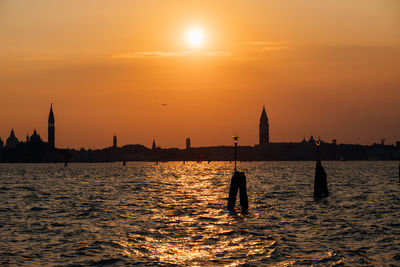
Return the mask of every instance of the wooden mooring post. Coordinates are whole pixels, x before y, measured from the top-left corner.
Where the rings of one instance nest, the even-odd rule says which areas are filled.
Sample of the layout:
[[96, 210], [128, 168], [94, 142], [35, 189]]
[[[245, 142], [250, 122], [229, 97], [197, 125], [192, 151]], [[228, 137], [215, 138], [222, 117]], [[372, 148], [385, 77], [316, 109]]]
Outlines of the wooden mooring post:
[[242, 211], [242, 214], [246, 214], [248, 210], [248, 197], [247, 192], [246, 177], [244, 173], [245, 172], [241, 172], [237, 171], [237, 148], [238, 136], [234, 136], [233, 139], [234, 139], [235, 151], [235, 158], [234, 173], [231, 179], [230, 189], [229, 192], [228, 203], [227, 207], [230, 212], [235, 212], [235, 207], [236, 199], [238, 191], [239, 191], [240, 197], [240, 203]]
[[320, 159], [320, 146], [321, 142], [319, 139], [316, 143], [317, 147], [317, 159], [315, 172], [314, 191], [314, 198], [319, 199], [325, 197], [329, 195], [327, 183], [327, 175], [323, 167], [322, 166]]

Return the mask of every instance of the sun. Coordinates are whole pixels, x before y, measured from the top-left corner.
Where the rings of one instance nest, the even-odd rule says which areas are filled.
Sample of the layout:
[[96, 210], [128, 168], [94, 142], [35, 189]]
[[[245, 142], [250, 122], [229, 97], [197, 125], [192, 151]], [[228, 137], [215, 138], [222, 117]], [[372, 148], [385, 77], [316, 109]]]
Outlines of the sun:
[[203, 29], [199, 27], [194, 27], [190, 29], [189, 29], [186, 34], [186, 43], [190, 48], [195, 49], [201, 48], [204, 44], [206, 37], [205, 39], [205, 34]]

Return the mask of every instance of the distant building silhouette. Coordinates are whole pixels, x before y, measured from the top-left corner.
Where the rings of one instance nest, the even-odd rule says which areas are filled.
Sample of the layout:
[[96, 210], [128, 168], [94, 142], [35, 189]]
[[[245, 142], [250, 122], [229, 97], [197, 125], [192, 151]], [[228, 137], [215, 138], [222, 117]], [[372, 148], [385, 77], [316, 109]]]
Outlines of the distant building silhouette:
[[191, 147], [191, 142], [190, 138], [187, 138], [186, 141], [186, 149], [190, 149]]
[[5, 148], [8, 149], [16, 149], [19, 142], [19, 141], [15, 135], [14, 130], [12, 129], [9, 137], [7, 138]]
[[118, 136], [114, 135], [113, 140], [113, 148], [117, 148], [117, 137]]
[[268, 118], [266, 113], [265, 106], [263, 106], [262, 114], [261, 114], [259, 126], [259, 143], [260, 145], [269, 143], [269, 125]]
[[49, 111], [48, 126], [48, 143], [50, 148], [55, 148], [55, 122], [54, 115], [52, 107], [52, 103], [51, 105], [50, 112]]
[[33, 133], [29, 139], [29, 142], [33, 144], [41, 144], [43, 142], [40, 136], [39, 134], [38, 136], [36, 129], [35, 129]]
[[153, 138], [152, 149], [152, 150], [156, 150], [156, 144], [154, 139]]
[[313, 136], [312, 134], [308, 142], [309, 144], [314, 145], [316, 144], [316, 142]]

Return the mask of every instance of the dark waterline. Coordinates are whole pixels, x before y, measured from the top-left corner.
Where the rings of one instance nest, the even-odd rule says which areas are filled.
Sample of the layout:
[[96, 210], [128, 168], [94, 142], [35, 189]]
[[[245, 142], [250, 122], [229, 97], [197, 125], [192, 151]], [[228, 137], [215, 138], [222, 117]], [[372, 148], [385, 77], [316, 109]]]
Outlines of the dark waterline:
[[196, 163], [191, 162], [152, 163], [138, 163], [128, 162], [124, 168], [121, 163], [95, 164], [69, 164], [67, 168], [62, 164], [0, 164], [0, 265], [128, 265], [132, 264], [155, 265], [237, 265], [247, 263], [255, 266], [266, 265], [376, 265], [400, 265], [400, 210], [398, 172], [398, 162], [323, 162], [327, 174], [330, 196], [320, 201], [313, 200], [314, 162], [264, 162], [240, 163], [237, 168], [246, 173], [249, 198], [249, 214], [245, 216], [232, 216], [226, 210], [230, 178], [233, 172], [233, 165], [226, 162]]

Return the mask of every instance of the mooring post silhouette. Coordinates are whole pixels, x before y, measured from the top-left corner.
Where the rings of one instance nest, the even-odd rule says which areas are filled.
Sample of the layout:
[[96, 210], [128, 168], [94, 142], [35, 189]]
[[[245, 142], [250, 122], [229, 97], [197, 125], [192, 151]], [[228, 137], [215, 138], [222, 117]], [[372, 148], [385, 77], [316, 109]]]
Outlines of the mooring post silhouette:
[[236, 173], [237, 167], [237, 148], [238, 136], [235, 136], [233, 137], [234, 141], [234, 170]]
[[236, 204], [236, 197], [239, 190], [240, 198], [240, 203], [242, 210], [243, 214], [247, 213], [248, 209], [248, 201], [246, 181], [246, 177], [244, 173], [245, 172], [238, 172], [237, 169], [237, 148], [238, 136], [234, 136], [233, 139], [234, 139], [235, 151], [235, 158], [234, 173], [232, 177], [230, 187], [228, 201], [228, 205], [227, 207], [230, 212], [234, 212], [235, 202]]
[[316, 142], [317, 150], [317, 159], [315, 172], [314, 191], [314, 197], [318, 199], [323, 197], [327, 197], [329, 194], [327, 184], [327, 176], [325, 171], [323, 167], [322, 166], [320, 159], [320, 147], [321, 143], [320, 139]]
[[68, 163], [70, 156], [71, 155], [67, 154], [64, 156], [64, 167], [67, 167], [68, 165]]

